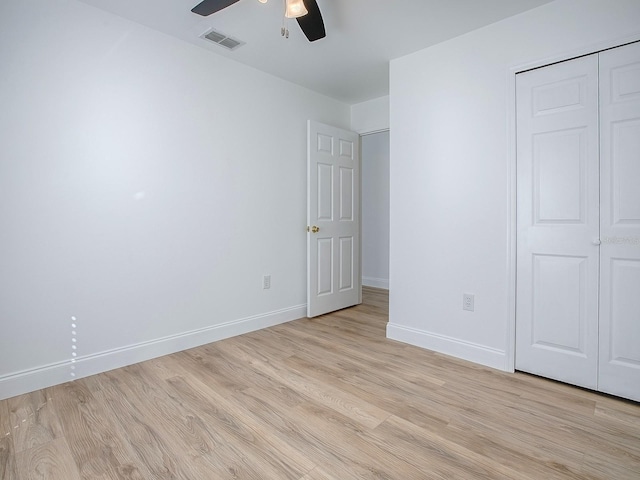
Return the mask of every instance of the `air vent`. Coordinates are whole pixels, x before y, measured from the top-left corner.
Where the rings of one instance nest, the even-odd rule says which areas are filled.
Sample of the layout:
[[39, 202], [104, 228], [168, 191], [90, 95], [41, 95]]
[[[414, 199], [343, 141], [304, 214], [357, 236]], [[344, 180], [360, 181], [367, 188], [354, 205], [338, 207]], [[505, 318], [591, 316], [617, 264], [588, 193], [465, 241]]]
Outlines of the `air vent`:
[[211, 30], [204, 34], [200, 37], [210, 41], [211, 41], [229, 50], [234, 50], [245, 44], [245, 42], [240, 41], [215, 30]]

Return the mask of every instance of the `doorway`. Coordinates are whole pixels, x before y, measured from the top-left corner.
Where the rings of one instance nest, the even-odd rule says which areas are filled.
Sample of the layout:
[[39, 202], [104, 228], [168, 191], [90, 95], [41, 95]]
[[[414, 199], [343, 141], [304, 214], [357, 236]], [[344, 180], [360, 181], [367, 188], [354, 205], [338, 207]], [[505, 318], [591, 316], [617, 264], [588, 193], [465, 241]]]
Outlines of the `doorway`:
[[386, 130], [361, 136], [362, 179], [362, 285], [376, 288], [389, 289], [389, 220], [390, 216], [389, 203], [390, 145], [390, 132]]

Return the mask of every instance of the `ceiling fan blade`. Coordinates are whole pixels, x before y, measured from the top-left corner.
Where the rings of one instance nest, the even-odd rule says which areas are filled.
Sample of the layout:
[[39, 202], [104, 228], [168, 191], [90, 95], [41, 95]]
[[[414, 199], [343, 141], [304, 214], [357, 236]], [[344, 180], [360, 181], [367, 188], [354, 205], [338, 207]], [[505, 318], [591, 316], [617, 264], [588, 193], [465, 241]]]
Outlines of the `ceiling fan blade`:
[[325, 28], [322, 16], [316, 0], [303, 0], [309, 14], [297, 18], [297, 21], [300, 27], [310, 42], [318, 40], [326, 36]]
[[240, 0], [204, 0], [193, 8], [191, 11], [202, 16], [207, 16], [217, 12], [233, 4], [238, 2]]

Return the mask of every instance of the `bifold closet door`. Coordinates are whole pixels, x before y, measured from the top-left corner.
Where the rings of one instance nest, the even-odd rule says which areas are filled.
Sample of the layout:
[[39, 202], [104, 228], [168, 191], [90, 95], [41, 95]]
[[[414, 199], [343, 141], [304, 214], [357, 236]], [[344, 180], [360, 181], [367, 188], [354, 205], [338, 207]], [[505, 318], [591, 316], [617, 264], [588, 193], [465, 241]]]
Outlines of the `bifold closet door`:
[[600, 53], [600, 132], [601, 152], [600, 156], [601, 184], [601, 280], [599, 330], [599, 390], [640, 401], [640, 43], [635, 43]]
[[516, 79], [518, 154], [516, 361], [516, 369], [640, 401], [640, 43], [635, 43], [520, 74]]
[[598, 298], [599, 258], [597, 241], [599, 233], [598, 55], [589, 56], [534, 70], [517, 75], [517, 260], [516, 369], [593, 389], [597, 389], [598, 349]]

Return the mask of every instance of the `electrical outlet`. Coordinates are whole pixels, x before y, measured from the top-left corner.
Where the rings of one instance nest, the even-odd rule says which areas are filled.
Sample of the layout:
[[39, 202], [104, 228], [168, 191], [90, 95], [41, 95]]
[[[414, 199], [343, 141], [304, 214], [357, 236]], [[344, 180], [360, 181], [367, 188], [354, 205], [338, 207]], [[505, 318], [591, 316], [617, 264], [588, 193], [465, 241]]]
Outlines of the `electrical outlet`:
[[463, 310], [472, 311], [474, 311], [474, 295], [472, 294], [464, 293], [463, 296]]
[[271, 275], [264, 275], [263, 278], [263, 289], [270, 289], [271, 287]]

